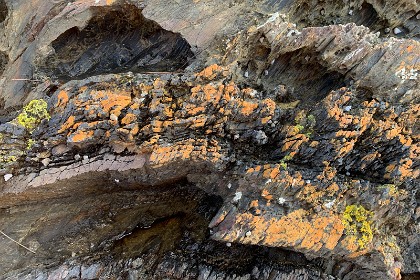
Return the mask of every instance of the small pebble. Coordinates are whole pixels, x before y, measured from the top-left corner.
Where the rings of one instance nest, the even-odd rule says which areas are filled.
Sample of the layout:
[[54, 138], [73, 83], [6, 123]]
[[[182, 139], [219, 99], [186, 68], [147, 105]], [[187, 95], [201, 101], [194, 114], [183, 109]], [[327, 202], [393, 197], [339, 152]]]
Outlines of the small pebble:
[[309, 184], [312, 182], [310, 180], [306, 180], [306, 183]]
[[227, 247], [231, 247], [233, 245], [229, 242], [227, 243], [226, 244]]
[[344, 109], [344, 111], [349, 112], [352, 108], [352, 106], [345, 106]]
[[264, 74], [266, 77], [269, 73], [269, 71], [267, 70], [266, 71], [265, 69]]
[[393, 29], [393, 33], [396, 35], [400, 34], [401, 32], [402, 34], [402, 30], [400, 28], [396, 27]]
[[244, 74], [244, 77], [247, 78], [249, 77], [249, 73], [247, 70]]
[[230, 184], [229, 182], [227, 186], [228, 188], [229, 190], [232, 186], [231, 182]]
[[78, 154], [77, 153], [74, 157], [74, 158], [76, 161], [80, 160], [81, 156]]
[[351, 16], [353, 15], [353, 10], [349, 10], [348, 14]]
[[386, 33], [390, 33], [391, 29], [390, 31], [390, 28], [385, 28], [384, 31]]
[[251, 236], [252, 232], [251, 234], [251, 231], [247, 231], [245, 235], [248, 237]]
[[51, 160], [48, 158], [46, 158], [41, 161], [41, 163], [45, 166], [43, 167], [47, 167], [49, 164]]
[[118, 117], [114, 114], [111, 114], [110, 116], [110, 120], [114, 121], [118, 121]]
[[321, 15], [325, 15], [326, 11], [325, 13], [325, 9], [321, 9], [320, 12]]
[[114, 179], [115, 182], [118, 183], [121, 181], [118, 179]]
[[90, 158], [89, 157], [88, 155], [84, 155], [83, 158], [84, 161], [86, 161]]
[[281, 205], [285, 203], [286, 201], [283, 197], [279, 197], [281, 198], [278, 198], [278, 203]]
[[12, 178], [14, 176], [11, 174], [5, 174], [4, 177], [4, 179], [6, 182]]
[[420, 13], [416, 15], [416, 19], [420, 20]]

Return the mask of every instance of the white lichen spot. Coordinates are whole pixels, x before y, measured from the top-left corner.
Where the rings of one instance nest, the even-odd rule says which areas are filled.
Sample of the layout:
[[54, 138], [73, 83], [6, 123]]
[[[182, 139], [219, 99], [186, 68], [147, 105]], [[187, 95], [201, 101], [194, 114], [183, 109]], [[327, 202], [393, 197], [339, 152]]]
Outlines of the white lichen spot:
[[263, 145], [267, 143], [268, 142], [268, 138], [265, 133], [264, 131], [260, 130], [256, 132], [255, 137], [256, 142], [260, 145]]
[[255, 90], [253, 90], [249, 92], [249, 96], [252, 98], [253, 98], [257, 95], [257, 91]]
[[236, 203], [237, 202], [242, 198], [242, 192], [236, 192], [234, 198], [233, 197], [232, 202]]
[[292, 29], [292, 30], [289, 31], [286, 36], [288, 37], [292, 36], [296, 36], [301, 34], [302, 33], [297, 30]]
[[14, 176], [11, 174], [5, 174], [4, 177], [4, 179], [6, 182], [12, 178]]
[[285, 198], [281, 197], [279, 198], [277, 199], [279, 200], [277, 200], [280, 205], [282, 205], [286, 202]]
[[403, 81], [408, 80], [406, 79], [413, 80], [417, 80], [418, 76], [418, 71], [417, 69], [413, 69], [407, 70], [404, 66], [403, 68], [395, 73], [395, 75], [401, 79]]
[[324, 204], [324, 206], [328, 209], [329, 209], [334, 205], [335, 201], [335, 200], [336, 199], [332, 200]]

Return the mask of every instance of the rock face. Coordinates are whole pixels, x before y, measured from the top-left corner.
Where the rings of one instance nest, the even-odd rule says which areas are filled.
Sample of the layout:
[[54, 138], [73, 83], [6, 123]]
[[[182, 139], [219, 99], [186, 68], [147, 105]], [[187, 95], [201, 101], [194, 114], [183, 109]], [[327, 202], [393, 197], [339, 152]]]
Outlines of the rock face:
[[402, 279], [417, 279], [420, 275], [419, 195], [420, 171], [420, 65], [420, 3], [412, 0], [396, 1], [202, 1], [132, 0], [22, 1], [0, 0], [0, 246], [0, 279]]

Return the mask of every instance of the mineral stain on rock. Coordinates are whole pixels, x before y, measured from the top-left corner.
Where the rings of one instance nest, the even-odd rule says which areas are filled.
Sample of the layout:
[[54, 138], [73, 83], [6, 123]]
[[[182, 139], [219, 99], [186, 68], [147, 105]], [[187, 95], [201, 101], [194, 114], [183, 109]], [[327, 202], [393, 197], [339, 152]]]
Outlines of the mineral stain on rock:
[[419, 41], [419, 5], [414, 1], [276, 1], [170, 1], [162, 0], [70, 1], [22, 1], [0, 0], [0, 228], [10, 239], [0, 235], [0, 279], [418, 279], [420, 269], [420, 249], [418, 191], [420, 172]]

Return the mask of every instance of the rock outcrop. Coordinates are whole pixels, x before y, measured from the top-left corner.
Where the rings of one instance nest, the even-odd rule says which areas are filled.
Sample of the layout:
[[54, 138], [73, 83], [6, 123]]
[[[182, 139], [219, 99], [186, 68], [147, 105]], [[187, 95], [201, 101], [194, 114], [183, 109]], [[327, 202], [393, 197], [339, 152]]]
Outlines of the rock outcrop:
[[217, 1], [110, 0], [46, 1], [0, 1], [0, 171], [1, 279], [402, 279], [414, 279], [420, 275], [419, 195], [420, 171], [420, 65], [420, 6], [418, 1]]

